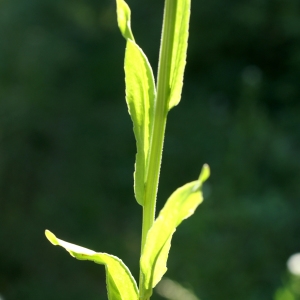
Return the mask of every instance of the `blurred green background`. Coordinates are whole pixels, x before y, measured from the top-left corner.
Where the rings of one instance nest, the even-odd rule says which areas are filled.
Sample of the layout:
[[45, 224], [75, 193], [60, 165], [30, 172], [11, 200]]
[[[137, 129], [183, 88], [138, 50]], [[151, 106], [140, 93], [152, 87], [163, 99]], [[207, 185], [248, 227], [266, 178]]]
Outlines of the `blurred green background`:
[[[0, 293], [5, 300], [106, 299], [104, 267], [88, 262], [78, 262], [62, 249], [54, 248], [43, 235], [47, 227], [61, 238], [96, 250], [117, 255], [127, 264], [137, 279], [140, 241], [141, 208], [133, 197], [133, 169], [135, 154], [135, 143], [124, 97], [124, 78], [123, 63], [125, 42], [117, 29], [114, 0], [0, 0], [0, 287]], [[196, 178], [203, 163], [211, 165], [212, 175], [205, 187], [206, 199], [192, 218], [183, 223], [174, 236], [168, 267], [168, 276], [192, 290], [202, 300], [271, 300], [286, 278], [286, 262], [290, 255], [300, 250], [300, 0], [193, 0], [188, 58], [182, 101], [169, 113], [157, 207], [161, 208], [169, 195], [178, 187]], [[136, 40], [146, 53], [156, 73], [163, 7], [163, 0], [127, 0], [132, 10], [132, 25]], [[163, 299], [155, 293], [152, 299]]]

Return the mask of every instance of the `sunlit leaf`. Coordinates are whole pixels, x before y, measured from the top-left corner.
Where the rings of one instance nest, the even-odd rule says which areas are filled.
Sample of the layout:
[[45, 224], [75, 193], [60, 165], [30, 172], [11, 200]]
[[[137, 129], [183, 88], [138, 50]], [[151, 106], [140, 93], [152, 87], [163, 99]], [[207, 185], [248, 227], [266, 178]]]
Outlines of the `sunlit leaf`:
[[204, 181], [208, 178], [210, 173], [208, 165], [204, 165], [198, 180], [189, 183], [176, 190], [167, 201], [164, 207], [160, 212], [158, 217], [149, 231], [146, 240], [145, 246], [141, 258], [141, 267], [144, 277], [145, 290], [151, 290], [161, 279], [167, 269], [166, 265], [171, 242], [172, 236], [175, 231], [177, 226], [185, 219], [192, 215], [199, 204], [202, 202], [203, 198], [201, 189]]
[[154, 80], [152, 70], [146, 57], [140, 48], [132, 41], [128, 39], [127, 42], [125, 57], [125, 68], [126, 100], [133, 123], [137, 147], [137, 151], [134, 177], [135, 181], [134, 186], [136, 199], [139, 204], [143, 205], [144, 191], [144, 187], [147, 180], [147, 173], [149, 150], [150, 140], [153, 121], [154, 109], [155, 93]]
[[98, 264], [102, 264], [105, 265], [106, 271], [106, 279], [108, 295], [109, 300], [138, 300], [138, 291], [136, 283], [129, 270], [123, 262], [118, 258], [114, 256], [104, 253], [97, 253], [89, 249], [73, 244], [64, 241], [59, 239], [50, 231], [46, 230], [45, 234], [48, 240], [54, 245], [58, 245], [64, 248], [74, 257], [79, 260], [88, 260], [93, 261]]
[[134, 41], [134, 38], [131, 29], [131, 12], [129, 7], [125, 1], [123, 0], [116, 0], [117, 10], [117, 19], [119, 28], [121, 32], [125, 39], [130, 39]]
[[188, 34], [190, 14], [190, 0], [173, 0], [177, 2], [176, 14], [175, 25], [175, 31], [172, 48], [171, 70], [170, 79], [170, 88], [169, 110], [178, 104], [180, 100], [182, 91], [184, 71], [186, 63], [186, 58], [188, 42]]
[[154, 110], [156, 94], [154, 78], [152, 70], [147, 58], [139, 46], [134, 41], [130, 26], [130, 10], [127, 4], [122, 0], [117, 0], [117, 15], [119, 27], [123, 35], [127, 41], [125, 56], [125, 72], [126, 94], [126, 100], [128, 108], [133, 124], [137, 147], [137, 151], [135, 167], [134, 182], [134, 188], [136, 200], [139, 204], [143, 205], [145, 183], [147, 182], [147, 176], [150, 138], [153, 125]]

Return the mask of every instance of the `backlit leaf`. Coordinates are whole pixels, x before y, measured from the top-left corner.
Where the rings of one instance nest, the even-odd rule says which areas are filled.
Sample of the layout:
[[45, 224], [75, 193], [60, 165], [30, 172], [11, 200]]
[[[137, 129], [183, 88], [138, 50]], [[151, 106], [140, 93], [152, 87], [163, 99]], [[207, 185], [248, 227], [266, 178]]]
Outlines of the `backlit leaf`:
[[126, 100], [129, 113], [133, 122], [133, 127], [136, 140], [137, 150], [134, 178], [134, 188], [136, 200], [139, 204], [143, 205], [145, 184], [147, 181], [148, 163], [150, 139], [153, 126], [154, 110], [156, 94], [154, 78], [152, 70], [147, 58], [139, 46], [135, 43], [130, 27], [130, 10], [127, 4], [122, 0], [117, 0], [117, 11], [119, 28], [127, 41], [125, 56], [125, 73], [126, 95]]
[[134, 38], [131, 29], [131, 12], [129, 7], [125, 1], [123, 0], [116, 0], [117, 10], [117, 19], [119, 28], [121, 32], [125, 39], [130, 39], [134, 41]]
[[104, 253], [97, 253], [89, 249], [73, 244], [64, 241], [57, 238], [53, 233], [46, 229], [45, 234], [48, 240], [54, 245], [58, 245], [64, 248], [70, 253], [70, 255], [79, 260], [88, 260], [93, 261], [98, 264], [102, 264], [105, 265], [106, 271], [106, 278], [108, 297], [109, 300], [138, 300], [138, 291], [136, 283], [129, 270], [123, 262], [118, 258], [114, 256]]
[[127, 42], [125, 58], [125, 72], [126, 94], [126, 100], [129, 112], [132, 118], [137, 147], [137, 151], [135, 167], [134, 182], [135, 197], [139, 204], [143, 205], [144, 191], [145, 184], [147, 180], [147, 173], [149, 152], [150, 140], [153, 122], [155, 94], [154, 80], [151, 68], [147, 59], [140, 48], [132, 41], [128, 39]]
[[170, 79], [170, 89], [169, 110], [178, 104], [180, 100], [182, 91], [184, 71], [186, 63], [186, 58], [188, 42], [188, 34], [190, 14], [190, 0], [175, 0], [177, 4], [175, 24], [175, 30], [172, 48], [171, 70]]
[[198, 180], [189, 183], [176, 190], [167, 201], [164, 207], [160, 212], [158, 217], [149, 231], [146, 240], [145, 246], [141, 258], [141, 268], [144, 276], [145, 290], [151, 290], [161, 279], [167, 269], [166, 265], [171, 242], [172, 236], [175, 231], [177, 226], [185, 219], [192, 215], [199, 204], [202, 202], [203, 198], [201, 189], [203, 183], [209, 176], [210, 171], [208, 165], [204, 165]]

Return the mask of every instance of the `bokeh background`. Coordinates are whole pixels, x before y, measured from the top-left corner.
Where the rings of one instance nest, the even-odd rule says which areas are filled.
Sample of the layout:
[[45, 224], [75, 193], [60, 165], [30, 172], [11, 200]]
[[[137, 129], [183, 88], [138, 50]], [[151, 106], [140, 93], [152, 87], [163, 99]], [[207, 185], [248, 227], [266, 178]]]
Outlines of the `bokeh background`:
[[[123, 63], [125, 42], [117, 29], [114, 0], [0, 0], [0, 287], [0, 293], [5, 300], [106, 299], [104, 268], [93, 263], [75, 261], [63, 249], [55, 248], [43, 237], [46, 227], [63, 239], [92, 249], [117, 255], [127, 264], [137, 279], [140, 241], [141, 208], [135, 201], [133, 194], [133, 169], [135, 153], [135, 143], [124, 97], [124, 78]], [[169, 113], [157, 207], [161, 208], [169, 195], [178, 187], [196, 178], [203, 163], [211, 165], [212, 175], [205, 187], [206, 199], [192, 218], [184, 222], [175, 234], [169, 259], [167, 276], [193, 291], [201, 300], [299, 300], [299, 287], [289, 294], [277, 292], [292, 282], [285, 265], [290, 255], [300, 251], [300, 0], [194, 0], [192, 4], [188, 58], [182, 101]], [[163, 6], [163, 0], [127, 0], [132, 10], [132, 27], [137, 41], [149, 58], [156, 74]], [[163, 299], [156, 292], [152, 299]]]

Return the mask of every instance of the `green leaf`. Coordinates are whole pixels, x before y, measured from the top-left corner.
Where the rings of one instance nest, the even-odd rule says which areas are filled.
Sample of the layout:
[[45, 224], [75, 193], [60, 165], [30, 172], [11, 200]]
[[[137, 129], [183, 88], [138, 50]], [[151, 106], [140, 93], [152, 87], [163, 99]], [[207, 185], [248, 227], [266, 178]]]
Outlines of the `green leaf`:
[[125, 57], [125, 72], [126, 94], [126, 100], [130, 116], [133, 122], [133, 127], [136, 140], [137, 150], [134, 178], [134, 186], [136, 201], [143, 206], [145, 184], [147, 181], [147, 176], [149, 152], [150, 140], [153, 124], [155, 99], [156, 95], [153, 73], [149, 63], [145, 55], [139, 47], [132, 41], [128, 38], [127, 43]]
[[178, 225], [185, 219], [192, 215], [199, 204], [202, 202], [203, 198], [201, 188], [204, 181], [208, 178], [210, 173], [208, 165], [204, 165], [200, 174], [199, 179], [183, 186], [175, 191], [170, 197], [149, 231], [147, 236], [145, 245], [140, 262], [145, 284], [144, 289], [150, 291], [161, 279], [167, 269], [166, 265], [172, 237]]
[[138, 203], [143, 206], [144, 202], [144, 197], [145, 183], [147, 182], [148, 164], [149, 150], [151, 133], [153, 128], [153, 123], [156, 93], [153, 72], [146, 56], [140, 47], [135, 43], [131, 29], [131, 14], [130, 9], [124, 0], [117, 0], [117, 13], [118, 25], [122, 34], [127, 41], [125, 56], [125, 73], [126, 95], [126, 100], [129, 113], [133, 122], [133, 126], [137, 147], [137, 151], [134, 176], [134, 187], [135, 197]]
[[172, 0], [177, 2], [177, 6], [176, 13], [174, 35], [172, 50], [171, 68], [170, 81], [170, 96], [168, 108], [169, 110], [178, 104], [180, 100], [182, 91], [184, 71], [186, 63], [186, 59], [188, 42], [188, 34], [190, 14], [190, 0]]
[[118, 258], [114, 256], [104, 253], [97, 253], [89, 249], [73, 244], [64, 241], [57, 238], [53, 233], [46, 229], [45, 234], [48, 240], [54, 245], [58, 245], [66, 249], [70, 254], [72, 256], [79, 260], [88, 260], [93, 261], [98, 264], [102, 264], [105, 265], [106, 271], [106, 277], [108, 296], [109, 300], [138, 300], [138, 291], [136, 283], [129, 270], [123, 262]]
[[119, 28], [121, 32], [125, 39], [130, 39], [134, 41], [134, 38], [131, 29], [131, 12], [129, 7], [125, 1], [123, 0], [116, 0], [117, 8], [117, 19]]

